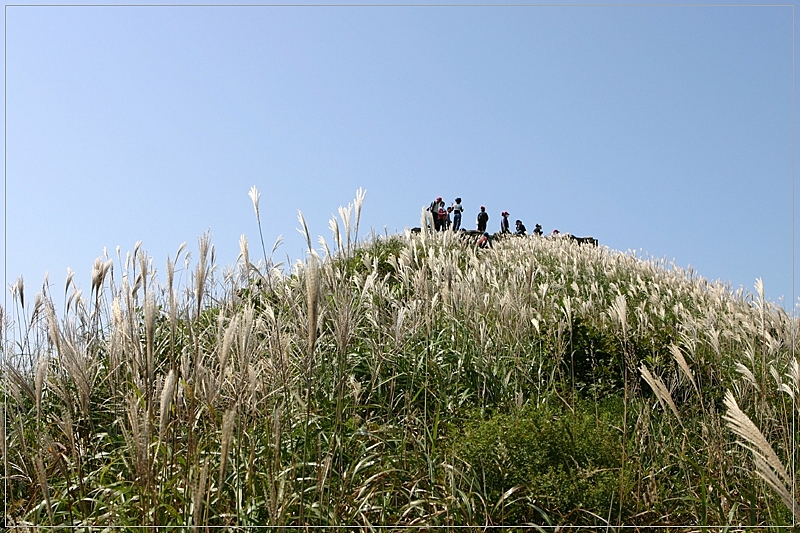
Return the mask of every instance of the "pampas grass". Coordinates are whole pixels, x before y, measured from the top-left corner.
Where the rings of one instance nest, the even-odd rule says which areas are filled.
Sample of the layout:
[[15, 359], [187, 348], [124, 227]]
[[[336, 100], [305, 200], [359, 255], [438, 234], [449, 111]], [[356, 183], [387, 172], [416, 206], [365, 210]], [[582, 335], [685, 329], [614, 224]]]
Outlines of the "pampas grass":
[[743, 440], [738, 443], [751, 453], [755, 466], [755, 473], [760, 477], [780, 496], [781, 500], [792, 512], [793, 516], [797, 517], [797, 503], [790, 490], [793, 485], [793, 477], [789, 475], [779, 458], [765, 437], [752, 421], [739, 407], [732, 393], [728, 390], [725, 397], [727, 412], [723, 417], [731, 431]]
[[[712, 525], [754, 527], [795, 520], [791, 490], [792, 400], [799, 390], [800, 368], [793, 356], [795, 321], [762, 297], [739, 292], [660, 260], [575, 243], [566, 238], [512, 237], [496, 239], [492, 249], [480, 250], [467, 238], [448, 232], [412, 234], [357, 239], [365, 192], [358, 190], [355, 201], [330, 220], [332, 238], [317, 251], [302, 213], [298, 218], [309, 250], [306, 259], [285, 272], [265, 258], [253, 266], [244, 237], [236, 265], [219, 275], [209, 234], [200, 237], [193, 257], [183, 246], [167, 261], [165, 281], [160, 281], [140, 243], [113, 268], [105, 257], [95, 262], [88, 304], [68, 271], [64, 317], [58, 317], [47, 289], [30, 298], [21, 279], [11, 286], [13, 333], [2, 369], [6, 408], [3, 429], [10, 520], [40, 525], [78, 523], [124, 529], [140, 525], [348, 527], [365, 531], [377, 526], [447, 528], [509, 525], [509, 516], [524, 516], [531, 524], [592, 527]], [[549, 435], [575, 444], [570, 460], [557, 463], [536, 435], [498, 444], [505, 431], [495, 417], [522, 424], [530, 414], [546, 416]], [[609, 435], [604, 448], [566, 423], [587, 412], [594, 435]], [[508, 454], [536, 445], [535, 472]], [[585, 462], [600, 449], [612, 455], [601, 469]], [[482, 463], [466, 461], [467, 450], [488, 449]], [[41, 443], [52, 442], [64, 455], [49, 457]], [[569, 491], [586, 481], [581, 500], [570, 500]], [[260, 230], [259, 193], [249, 191]], [[494, 479], [486, 469], [495, 462], [503, 467]], [[751, 467], [744, 469], [742, 449], [748, 454]]]

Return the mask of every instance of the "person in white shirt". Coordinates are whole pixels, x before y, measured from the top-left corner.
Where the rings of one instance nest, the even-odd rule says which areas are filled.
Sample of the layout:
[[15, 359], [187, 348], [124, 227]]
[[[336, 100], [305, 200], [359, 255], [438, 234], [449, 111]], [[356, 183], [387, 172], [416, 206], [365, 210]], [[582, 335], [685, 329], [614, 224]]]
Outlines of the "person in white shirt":
[[461, 225], [461, 221], [463, 209], [461, 202], [461, 198], [456, 198], [455, 202], [452, 206], [452, 228], [454, 232], [459, 230]]

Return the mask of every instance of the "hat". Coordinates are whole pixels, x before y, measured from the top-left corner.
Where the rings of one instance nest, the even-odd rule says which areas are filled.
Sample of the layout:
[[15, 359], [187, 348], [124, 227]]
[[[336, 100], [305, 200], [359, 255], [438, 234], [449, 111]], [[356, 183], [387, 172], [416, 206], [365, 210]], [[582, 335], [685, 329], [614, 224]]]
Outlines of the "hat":
[[482, 205], [480, 208], [483, 210], [485, 209], [485, 206]]
[[437, 201], [441, 201], [442, 199], [442, 197], [437, 197], [436, 199]]
[[507, 216], [510, 214], [506, 211], [504, 211], [500, 214], [503, 216]]

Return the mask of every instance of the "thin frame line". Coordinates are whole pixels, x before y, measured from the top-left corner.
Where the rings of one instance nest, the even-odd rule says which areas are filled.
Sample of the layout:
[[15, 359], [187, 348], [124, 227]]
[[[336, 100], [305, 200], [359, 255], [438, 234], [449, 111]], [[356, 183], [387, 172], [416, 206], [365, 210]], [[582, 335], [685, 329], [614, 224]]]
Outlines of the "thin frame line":
[[[791, 245], [792, 287], [792, 342], [791, 351], [793, 359], [795, 355], [796, 324], [795, 283], [795, 8], [794, 4], [602, 4], [530, 4], [523, 4], [4, 4], [4, 156], [3, 235], [4, 247], [3, 270], [3, 312], [7, 311], [7, 258], [8, 254], [7, 239], [8, 216], [7, 177], [7, 7], [207, 7], [504, 7], [508, 8], [513, 7], [792, 7], [792, 55], [791, 154], [792, 202], [791, 229], [792, 241]], [[800, 523], [796, 517], [796, 477], [794, 465], [797, 444], [793, 438], [792, 468], [793, 526], [778, 526], [778, 528], [795, 527]], [[4, 453], [3, 499], [4, 517], [7, 516], [8, 482], [8, 460]], [[6, 316], [0, 316], [3, 346], [0, 351], [3, 355], [3, 361], [7, 361]], [[4, 377], [3, 412], [3, 427], [6, 427], [8, 376], [5, 372]], [[792, 427], [794, 436], [797, 420], [796, 399], [792, 397], [793, 415]], [[267, 527], [280, 529], [299, 526], [250, 526], [243, 529]], [[420, 526], [372, 526], [379, 529], [391, 527], [395, 528], [418, 527]], [[352, 526], [306, 526], [300, 526], [310, 528], [323, 527], [343, 528]], [[631, 526], [619, 525], [615, 528], [640, 527], [648, 528], [661, 526]], [[480, 526], [486, 528], [495, 528], [516, 527], [512, 526]], [[476, 526], [446, 526], [449, 528], [472, 527]], [[212, 528], [229, 526], [205, 526]], [[140, 526], [145, 528], [158, 526]], [[551, 529], [547, 525], [542, 529]], [[5, 517], [1, 524], [5, 525]]]
[[5, 4], [6, 7], [135, 7], [508, 7], [653, 7], [790, 7], [794, 8], [794, 4], [648, 4], [538, 4], [427, 4], [358, 4], [352, 3], [350, 4]]
[[[791, 259], [792, 271], [791, 277], [792, 283], [792, 301], [791, 306], [792, 310], [791, 345], [792, 360], [795, 360], [795, 352], [797, 321], [797, 306], [795, 300], [795, 8], [792, 4], [792, 77], [791, 90], [792, 94], [791, 139], [791, 153], [792, 199], [791, 203], [792, 207], [792, 223], [791, 233], [792, 237], [791, 250], [792, 255]], [[797, 419], [796, 394], [792, 399], [793, 414], [792, 421], [792, 455], [790, 464], [792, 469], [792, 515], [794, 527], [798, 525], [797, 513], [796, 470], [795, 466], [796, 462], [795, 457], [797, 444], [795, 439]]]
[[[2, 323], [2, 345], [0, 351], [3, 355], [3, 365], [7, 360], [6, 319], [5, 314], [8, 308], [7, 295], [7, 260], [8, 256], [7, 237], [8, 216], [7, 185], [7, 66], [7, 6], [4, 6], [4, 103], [4, 186], [3, 203], [4, 207], [3, 230], [4, 251], [3, 262], [3, 315], [0, 319]], [[2, 415], [3, 419], [4, 439], [2, 445], [5, 449], [7, 442], [6, 434], [7, 422], [8, 382], [9, 378], [8, 373], [4, 372], [3, 410]], [[3, 521], [4, 527], [7, 515], [8, 505], [8, 462], [7, 453], [3, 453], [4, 470], [3, 483], [4, 490], [3, 503], [4, 516]]]

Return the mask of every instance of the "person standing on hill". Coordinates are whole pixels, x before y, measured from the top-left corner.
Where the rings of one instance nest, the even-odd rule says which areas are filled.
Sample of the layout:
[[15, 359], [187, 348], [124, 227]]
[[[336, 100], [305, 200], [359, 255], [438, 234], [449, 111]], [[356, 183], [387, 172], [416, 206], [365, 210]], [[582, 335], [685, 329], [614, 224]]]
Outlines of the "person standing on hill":
[[448, 216], [444, 201], [440, 201], [438, 207], [439, 228], [437, 229], [440, 231], [445, 231], [447, 228], [447, 220]]
[[488, 213], [486, 213], [485, 206], [481, 206], [479, 214], [477, 216], [477, 230], [480, 232], [485, 232], [489, 218]]
[[431, 229], [436, 230], [434, 231], [439, 231], [440, 227], [440, 224], [438, 215], [439, 203], [442, 199], [441, 197], [437, 197], [430, 205], [428, 209], [430, 213], [432, 220], [433, 227]]
[[461, 221], [463, 209], [461, 202], [462, 198], [456, 198], [455, 202], [452, 206], [453, 219], [453, 223], [452, 228], [454, 232], [459, 230], [461, 225]]
[[509, 224], [508, 218], [509, 214], [506, 210], [501, 213], [500, 234], [506, 234], [510, 233]]

